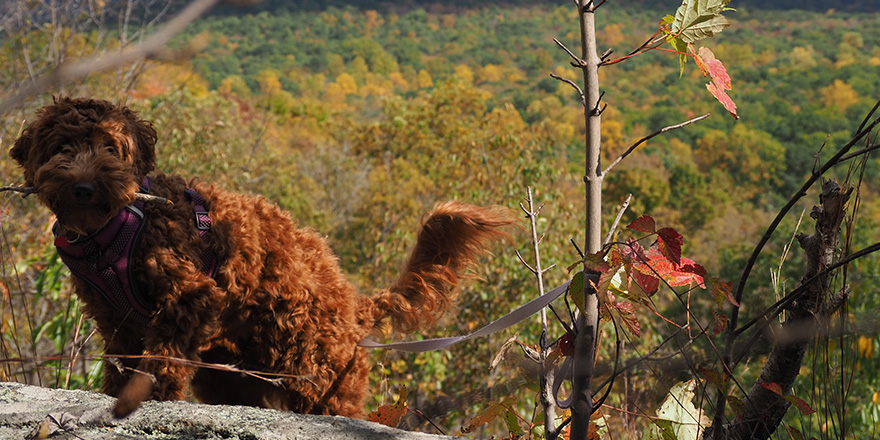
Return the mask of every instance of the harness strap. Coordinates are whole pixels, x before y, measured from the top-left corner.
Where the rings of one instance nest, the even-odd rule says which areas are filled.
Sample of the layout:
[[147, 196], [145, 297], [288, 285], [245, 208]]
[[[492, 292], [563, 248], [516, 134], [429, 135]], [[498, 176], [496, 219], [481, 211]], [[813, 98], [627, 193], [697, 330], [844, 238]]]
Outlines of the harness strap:
[[186, 188], [185, 193], [193, 203], [195, 222], [200, 237], [203, 243], [202, 250], [200, 257], [204, 274], [212, 278], [215, 276], [217, 268], [217, 259], [215, 254], [209, 250], [209, 245], [211, 241], [210, 231], [212, 223], [206, 204], [205, 200], [194, 188]]
[[[137, 285], [133, 280], [131, 262], [141, 234], [146, 223], [146, 215], [143, 201], [137, 200], [131, 205], [127, 206], [102, 229], [86, 237], [71, 241], [60, 234], [57, 222], [52, 231], [56, 236], [55, 243], [59, 256], [74, 275], [88, 283], [92, 288], [100, 293], [113, 307], [138, 323], [144, 325], [148, 324], [152, 315], [150, 301], [138, 290]], [[211, 221], [204, 198], [190, 187], [184, 191], [193, 203], [196, 226], [203, 244], [201, 258], [203, 274], [213, 278], [217, 271], [218, 264], [216, 255], [209, 250]], [[145, 177], [139, 189], [143, 193], [149, 193], [151, 181]]]
[[[118, 310], [125, 312], [128, 317], [141, 324], [148, 324], [151, 314], [149, 303], [138, 291], [136, 284], [132, 282], [131, 264], [129, 264], [145, 224], [144, 202], [136, 201], [131, 205], [127, 206], [103, 228], [94, 234], [77, 240], [71, 241], [58, 235], [58, 224], [52, 229], [56, 236], [56, 245], [59, 256], [75, 276], [85, 281]], [[149, 192], [142, 184], [141, 191]], [[144, 185], [149, 185], [145, 180]]]

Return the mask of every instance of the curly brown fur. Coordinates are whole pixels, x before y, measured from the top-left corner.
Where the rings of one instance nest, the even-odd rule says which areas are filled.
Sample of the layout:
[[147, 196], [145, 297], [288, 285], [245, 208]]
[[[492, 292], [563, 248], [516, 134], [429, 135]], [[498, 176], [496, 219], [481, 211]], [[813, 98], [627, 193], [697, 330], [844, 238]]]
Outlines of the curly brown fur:
[[[307, 413], [362, 416], [369, 367], [365, 350], [356, 344], [389, 317], [396, 331], [408, 331], [435, 321], [451, 304], [456, 283], [487, 240], [501, 235], [500, 228], [515, 222], [508, 210], [484, 208], [453, 202], [439, 204], [424, 220], [417, 244], [398, 282], [373, 297], [360, 296], [341, 271], [337, 259], [322, 236], [308, 228], [301, 228], [284, 212], [264, 198], [233, 193], [196, 181], [186, 183], [180, 176], [152, 175], [151, 194], [169, 199], [174, 204], [146, 204], [146, 226], [132, 261], [135, 283], [153, 305], [149, 325], [141, 325], [111, 305], [83, 279], [72, 277], [75, 290], [104, 338], [106, 355], [119, 355], [119, 365], [105, 363], [103, 391], [118, 398], [113, 414], [122, 417], [135, 410], [143, 399], [180, 400], [189, 381], [196, 398], [207, 403], [252, 405]], [[23, 167], [26, 184], [36, 187], [41, 201], [57, 215], [61, 233], [71, 239], [95, 232], [132, 200], [139, 184], [155, 165], [156, 130], [131, 111], [102, 100], [61, 98], [38, 112], [9, 154]], [[191, 185], [205, 198], [212, 222], [210, 240], [200, 240], [193, 217], [193, 204], [183, 193]], [[174, 361], [170, 358], [231, 365], [243, 370], [263, 372], [277, 381]], [[215, 253], [221, 265], [213, 279], [202, 274], [203, 245]], [[94, 191], [77, 192], [84, 185]]]

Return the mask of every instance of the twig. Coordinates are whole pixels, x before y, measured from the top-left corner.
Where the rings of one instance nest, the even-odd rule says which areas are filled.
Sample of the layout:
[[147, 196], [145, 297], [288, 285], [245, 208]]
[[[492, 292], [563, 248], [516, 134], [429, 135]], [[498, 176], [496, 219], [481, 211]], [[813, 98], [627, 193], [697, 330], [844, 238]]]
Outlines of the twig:
[[585, 96], [581, 88], [573, 81], [551, 73], [549, 76], [560, 81], [566, 82], [574, 88], [575, 88], [578, 93], [583, 106], [586, 107], [586, 101]]
[[591, 110], [591, 114], [596, 115], [596, 116], [600, 115], [604, 112], [607, 107], [607, 103], [603, 103], [602, 107], [600, 110], [599, 105], [603, 97], [604, 97], [605, 91], [603, 90], [604, 91], [600, 91], [599, 96], [597, 99], [595, 107]]
[[557, 39], [553, 37], [553, 41], [569, 55], [575, 62], [575, 67], [583, 67], [587, 64], [584, 60], [577, 56], [570, 50], [561, 42]]
[[[840, 162], [842, 157], [860, 140], [871, 133], [876, 126], [880, 124], [880, 117], [867, 124], [863, 123], [858, 133], [818, 170], [811, 175], [780, 210], [760, 239], [746, 263], [734, 292], [734, 298], [737, 303], [741, 303], [746, 283], [757, 260], [759, 255], [782, 220], [798, 201], [806, 195], [808, 190], [826, 171]], [[739, 307], [734, 307], [730, 318], [729, 337], [736, 338], [732, 332], [737, 326]], [[872, 113], [880, 104], [878, 100], [878, 105], [872, 109]], [[732, 345], [732, 340], [727, 343]]]
[[[544, 410], [544, 431], [551, 434], [556, 432], [555, 419], [555, 410], [552, 387], [554, 380], [554, 373], [553, 368], [547, 365], [547, 360], [550, 350], [547, 342], [548, 322], [546, 308], [542, 308], [541, 317], [542, 330], [540, 342], [541, 351], [539, 357], [541, 367], [540, 390], [540, 401]], [[545, 205], [541, 204], [536, 210], [534, 206], [531, 187], [527, 187], [527, 195], [526, 202], [528, 206], [520, 205], [530, 222], [531, 240], [535, 262], [534, 267], [528, 265], [517, 250], [516, 254], [522, 263], [535, 274], [538, 287], [539, 295], [544, 295], [544, 289], [543, 274], [551, 268], [542, 269], [539, 247], [543, 235], [539, 240], [537, 229], [537, 217]]]
[[140, 200], [146, 202], [152, 202], [169, 205], [173, 205], [173, 202], [171, 200], [161, 197], [148, 194], [140, 193], [135, 193], [135, 199]]
[[681, 123], [665, 127], [641, 139], [630, 147], [622, 154], [606, 167], [602, 174], [603, 177], [615, 166], [635, 150], [639, 145], [656, 136], [671, 130], [677, 129], [704, 119], [710, 116], [710, 114], [706, 114]]
[[60, 64], [56, 69], [31, 81], [13, 96], [3, 98], [0, 102], [0, 114], [6, 113], [16, 107], [28, 97], [41, 93], [56, 84], [77, 80], [95, 72], [113, 68], [146, 57], [153, 56], [160, 53], [170, 39], [181, 32], [193, 21], [216, 4], [220, 0], [194, 0], [176, 16], [168, 21], [166, 25], [137, 46], [123, 50], [117, 53], [98, 56], [78, 62], [68, 62]]
[[837, 262], [826, 267], [808, 279], [800, 283], [798, 287], [786, 294], [782, 298], [746, 323], [735, 329], [734, 334], [740, 335], [754, 325], [762, 321], [768, 321], [778, 315], [783, 310], [806, 292], [810, 284], [822, 277], [826, 277], [835, 270], [869, 254], [880, 251], [880, 241], [848, 255]]
[[872, 108], [867, 114], [861, 123], [856, 131], [856, 133], [860, 133], [863, 129], [868, 123], [873, 115], [880, 107], [880, 100], [878, 100]]
[[[146, 202], [165, 204], [169, 205], [173, 205], [173, 202], [168, 199], [161, 197], [144, 193], [137, 192], [134, 199]], [[0, 192], [10, 191], [23, 193], [22, 197], [26, 197], [39, 191], [34, 187], [8, 186], [4, 186], [0, 188]]]
[[858, 156], [863, 155], [875, 150], [880, 149], [880, 144], [874, 144], [867, 147], [861, 150], [856, 151], [845, 155], [840, 158], [840, 162], [845, 161]]
[[31, 187], [9, 186], [0, 187], [0, 192], [9, 191], [18, 192], [22, 193], [22, 198], [28, 197], [29, 195], [37, 193], [36, 187]]
[[629, 205], [633, 196], [629, 194], [624, 202], [619, 209], [618, 213], [610, 228], [608, 233], [604, 241], [604, 244], [607, 245], [610, 243], [622, 217]]

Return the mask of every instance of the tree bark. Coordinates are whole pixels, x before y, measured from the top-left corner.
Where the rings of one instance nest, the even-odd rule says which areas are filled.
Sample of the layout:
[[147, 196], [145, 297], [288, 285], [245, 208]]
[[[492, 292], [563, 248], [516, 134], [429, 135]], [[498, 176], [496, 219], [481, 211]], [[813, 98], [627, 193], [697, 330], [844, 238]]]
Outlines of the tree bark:
[[[823, 181], [819, 205], [813, 207], [811, 216], [815, 221], [815, 231], [812, 235], [799, 234], [797, 238], [807, 257], [807, 267], [800, 283], [805, 289], [802, 295], [789, 306], [787, 318], [758, 380], [752, 387], [743, 401], [742, 413], [733, 421], [722, 426], [719, 432], [714, 432], [714, 427], [706, 430], [703, 438], [744, 439], [768, 439], [778, 427], [791, 404], [784, 396], [790, 394], [803, 362], [805, 354], [812, 338], [842, 304], [846, 294], [833, 296], [829, 294], [831, 273], [824, 273], [825, 269], [833, 264], [834, 255], [838, 245], [839, 233], [850, 191], [845, 191], [833, 180]], [[777, 384], [781, 389], [782, 395], [768, 389], [762, 384]]]
[[[585, 145], [586, 153], [584, 182], [586, 187], [585, 253], [592, 254], [602, 250], [601, 212], [602, 180], [600, 164], [600, 147], [601, 143], [600, 130], [601, 119], [598, 71], [600, 61], [597, 49], [594, 15], [594, 3], [589, 0], [578, 0], [581, 34], [581, 59], [584, 78], [584, 111], [586, 130]], [[576, 440], [588, 439], [590, 417], [593, 411], [591, 383], [596, 355], [597, 332], [599, 320], [598, 297], [588, 282], [584, 282], [585, 314], [578, 319], [577, 325], [578, 333], [575, 344], [572, 385], [573, 390], [571, 439]]]

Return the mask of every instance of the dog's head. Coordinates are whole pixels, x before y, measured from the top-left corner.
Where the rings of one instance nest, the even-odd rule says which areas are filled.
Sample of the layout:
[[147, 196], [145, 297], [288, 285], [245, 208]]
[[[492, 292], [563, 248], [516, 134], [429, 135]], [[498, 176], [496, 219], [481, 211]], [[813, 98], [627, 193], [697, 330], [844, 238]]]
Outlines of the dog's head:
[[157, 140], [156, 131], [149, 122], [141, 120], [133, 111], [106, 101], [84, 98], [57, 97], [54, 103], [37, 111], [38, 118], [27, 126], [10, 151], [10, 156], [23, 167], [26, 185], [35, 187], [41, 201], [54, 212], [66, 232], [83, 235], [98, 231], [125, 206], [133, 202], [139, 184], [155, 166], [154, 146]]

